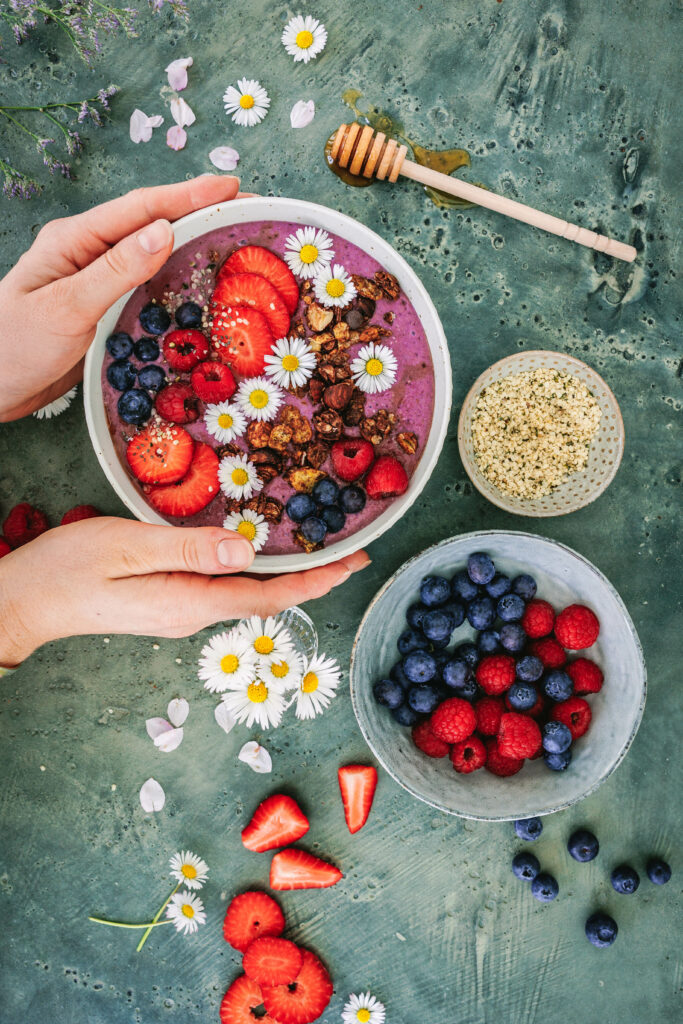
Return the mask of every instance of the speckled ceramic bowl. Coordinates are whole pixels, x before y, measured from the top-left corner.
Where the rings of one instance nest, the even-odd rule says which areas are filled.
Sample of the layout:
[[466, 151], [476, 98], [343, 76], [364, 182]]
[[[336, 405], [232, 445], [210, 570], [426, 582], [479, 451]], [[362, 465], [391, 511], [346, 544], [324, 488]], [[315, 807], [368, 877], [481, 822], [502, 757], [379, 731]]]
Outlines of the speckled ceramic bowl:
[[[646, 672], [638, 636], [622, 600], [607, 579], [581, 555], [556, 541], [521, 532], [488, 531], [470, 533], [442, 541], [405, 563], [378, 592], [364, 615], [354, 643], [350, 671], [352, 703], [361, 731], [378, 760], [394, 779], [417, 798], [445, 812], [480, 820], [505, 820], [548, 814], [573, 804], [592, 792], [611, 774], [624, 757], [639, 727], [646, 698]], [[530, 761], [512, 778], [499, 778], [482, 769], [470, 775], [457, 775], [448, 759], [432, 760], [414, 748], [409, 729], [399, 726], [388, 710], [373, 701], [372, 683], [385, 676], [399, 657], [395, 641], [405, 625], [405, 609], [417, 599], [421, 578], [432, 573], [453, 576], [474, 550], [488, 551], [499, 570], [513, 576], [527, 570], [538, 580], [538, 594], [559, 609], [573, 602], [585, 603], [597, 611], [602, 626], [597, 643], [585, 654], [601, 666], [606, 676], [602, 691], [589, 697], [593, 715], [590, 731], [575, 744], [572, 763], [564, 773], [551, 772], [541, 760]], [[454, 645], [473, 638], [474, 632], [466, 622], [454, 634]]]
[[[618, 404], [610, 388], [592, 368], [579, 360], [558, 352], [540, 350], [515, 353], [493, 364], [475, 382], [466, 397], [461, 410], [458, 427], [458, 444], [463, 465], [474, 486], [492, 503], [509, 512], [530, 517], [544, 517], [564, 515], [589, 504], [602, 494], [615, 476], [622, 457], [624, 446], [624, 427]], [[482, 390], [494, 382], [513, 374], [539, 368], [548, 368], [565, 371], [585, 383], [598, 403], [602, 413], [598, 430], [591, 444], [587, 466], [584, 471], [575, 473], [548, 495], [537, 499], [523, 499], [510, 496], [497, 488], [483, 475], [475, 458], [472, 436], [472, 422], [478, 398]]]

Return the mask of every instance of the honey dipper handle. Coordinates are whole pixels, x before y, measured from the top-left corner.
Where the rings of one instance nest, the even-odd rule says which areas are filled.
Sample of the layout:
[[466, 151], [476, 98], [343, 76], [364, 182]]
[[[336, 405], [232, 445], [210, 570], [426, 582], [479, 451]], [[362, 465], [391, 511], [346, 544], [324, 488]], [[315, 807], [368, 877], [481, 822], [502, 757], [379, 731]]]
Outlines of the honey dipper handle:
[[624, 261], [631, 262], [636, 258], [636, 251], [634, 247], [607, 237], [479, 187], [405, 159], [401, 164], [399, 173], [433, 188], [505, 215]]

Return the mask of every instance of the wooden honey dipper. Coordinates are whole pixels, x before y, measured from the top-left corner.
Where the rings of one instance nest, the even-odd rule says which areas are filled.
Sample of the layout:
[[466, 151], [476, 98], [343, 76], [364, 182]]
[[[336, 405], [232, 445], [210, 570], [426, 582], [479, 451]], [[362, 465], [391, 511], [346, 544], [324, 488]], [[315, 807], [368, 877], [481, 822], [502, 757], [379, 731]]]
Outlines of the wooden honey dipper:
[[355, 176], [395, 182], [399, 174], [432, 188], [505, 215], [624, 261], [631, 262], [637, 257], [634, 247], [535, 209], [482, 188], [418, 164], [406, 158], [407, 146], [387, 138], [383, 132], [375, 132], [371, 125], [342, 124], [335, 134], [330, 151], [331, 160]]

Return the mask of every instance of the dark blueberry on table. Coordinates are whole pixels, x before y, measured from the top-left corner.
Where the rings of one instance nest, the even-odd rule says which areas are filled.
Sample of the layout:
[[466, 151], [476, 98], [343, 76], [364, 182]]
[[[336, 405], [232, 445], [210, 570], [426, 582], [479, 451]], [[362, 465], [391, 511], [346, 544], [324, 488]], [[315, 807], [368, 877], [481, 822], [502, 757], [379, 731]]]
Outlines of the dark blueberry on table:
[[406, 704], [402, 704], [390, 712], [398, 724], [406, 727], [410, 727], [417, 723], [419, 716]]
[[420, 589], [420, 594], [422, 602], [429, 607], [439, 606], [446, 603], [449, 599], [451, 595], [450, 584], [446, 578], [438, 576], [428, 576], [423, 579]]
[[139, 389], [132, 388], [123, 392], [119, 398], [117, 406], [119, 415], [124, 422], [137, 425], [141, 425], [148, 420], [152, 412], [153, 405], [152, 400], [147, 392]]
[[337, 533], [344, 528], [346, 520], [346, 516], [339, 506], [335, 505], [325, 505], [319, 514], [326, 524], [329, 533]]
[[612, 917], [602, 912], [596, 912], [587, 919], [585, 926], [585, 932], [588, 939], [595, 947], [602, 948], [610, 946], [616, 939], [618, 932], [618, 928], [617, 924]]
[[183, 329], [194, 328], [202, 328], [202, 308], [195, 302], [189, 301], [180, 305], [175, 312], [175, 319], [178, 326]]
[[441, 700], [441, 697], [436, 688], [428, 683], [423, 683], [412, 686], [408, 693], [408, 703], [411, 709], [418, 713], [429, 714], [437, 707]]
[[636, 870], [629, 865], [623, 864], [613, 869], [611, 873], [611, 882], [612, 886], [617, 893], [624, 894], [634, 894], [638, 888], [640, 883], [640, 879]]
[[471, 667], [476, 667], [480, 659], [481, 655], [476, 645], [471, 642], [465, 642], [456, 647], [453, 652], [453, 658], [465, 661]]
[[491, 581], [495, 574], [495, 567], [493, 562], [489, 555], [483, 552], [475, 552], [470, 555], [467, 562], [467, 572], [473, 583], [480, 585], [485, 585]]
[[398, 662], [390, 669], [389, 678], [400, 685], [405, 690], [409, 689], [412, 683], [408, 678], [405, 673], [402, 662]]
[[142, 337], [135, 342], [134, 347], [134, 353], [136, 358], [142, 362], [153, 362], [158, 359], [160, 352], [159, 346], [155, 338], [151, 337]]
[[530, 574], [521, 574], [513, 579], [511, 585], [511, 592], [521, 597], [524, 601], [528, 601], [534, 598], [537, 590], [537, 585], [535, 580]]
[[531, 886], [532, 894], [539, 902], [551, 902], [557, 897], [559, 890], [559, 886], [555, 878], [547, 872], [540, 872], [532, 881]]
[[125, 359], [133, 353], [133, 341], [129, 334], [125, 332], [114, 332], [106, 340], [106, 348], [110, 355], [116, 360]]
[[471, 626], [477, 630], [486, 630], [493, 626], [496, 618], [496, 613], [494, 604], [491, 598], [487, 596], [481, 596], [474, 599], [467, 607], [467, 618]]
[[484, 654], [490, 654], [499, 651], [500, 647], [500, 636], [498, 631], [493, 629], [485, 629], [478, 634], [477, 641], [477, 645], [480, 651]]
[[554, 669], [548, 673], [543, 683], [543, 689], [546, 695], [554, 701], [559, 702], [565, 701], [572, 695], [573, 687], [571, 678], [567, 673], [560, 669]]
[[377, 703], [390, 709], [394, 709], [398, 707], [403, 703], [405, 694], [403, 688], [396, 682], [390, 679], [383, 679], [376, 682], [373, 687], [373, 694]]
[[472, 668], [463, 660], [459, 659], [450, 659], [443, 667], [441, 675], [445, 684], [449, 687], [455, 689], [461, 689], [473, 676]]
[[406, 619], [410, 627], [415, 630], [421, 629], [423, 620], [429, 609], [420, 602], [416, 602], [410, 605], [406, 613]]
[[295, 494], [287, 500], [286, 509], [286, 513], [291, 520], [298, 523], [312, 515], [316, 512], [315, 504], [309, 494]]
[[499, 631], [501, 647], [510, 653], [520, 653], [524, 648], [527, 642], [527, 636], [520, 624], [516, 622], [504, 624]]
[[327, 525], [323, 519], [315, 515], [311, 515], [302, 521], [300, 528], [303, 537], [311, 543], [318, 544], [323, 541], [328, 531]]
[[337, 502], [339, 495], [339, 488], [335, 481], [328, 478], [323, 478], [317, 482], [313, 488], [311, 495], [316, 504], [324, 506], [333, 505]]
[[479, 595], [479, 587], [472, 582], [466, 570], [461, 570], [453, 576], [451, 583], [451, 589], [454, 598], [460, 599], [467, 604]]
[[516, 835], [520, 838], [526, 841], [534, 841], [538, 839], [542, 833], [543, 829], [543, 824], [540, 817], [533, 817], [529, 818], [515, 820], [514, 825]]
[[355, 514], [359, 513], [364, 509], [367, 499], [364, 490], [359, 486], [355, 484], [350, 484], [341, 489], [339, 499], [340, 504], [343, 510], [348, 514]]
[[514, 682], [508, 691], [507, 697], [511, 707], [516, 711], [525, 711], [533, 708], [538, 698], [538, 694], [536, 689], [531, 683], [519, 682]]
[[446, 612], [452, 617], [453, 623], [453, 629], [457, 628], [465, 621], [465, 609], [462, 603], [450, 599], [445, 605], [441, 606], [440, 610]]
[[137, 372], [131, 363], [126, 359], [122, 359], [110, 363], [106, 371], [107, 380], [114, 389], [121, 391], [125, 391], [134, 386], [137, 376]]
[[579, 862], [588, 862], [594, 859], [598, 855], [599, 849], [599, 843], [596, 837], [589, 831], [585, 829], [577, 829], [570, 837], [567, 844], [568, 850], [573, 859]]
[[497, 615], [505, 622], [511, 622], [520, 620], [524, 614], [525, 606], [524, 602], [521, 597], [515, 594], [506, 594], [500, 598], [497, 604]]
[[549, 769], [553, 771], [560, 772], [566, 770], [571, 762], [572, 756], [571, 747], [560, 753], [545, 751], [543, 755], [544, 762]]
[[541, 678], [544, 668], [542, 661], [537, 657], [533, 655], [527, 655], [516, 661], [516, 674], [519, 679], [525, 682], [535, 682]]
[[425, 637], [433, 641], [439, 642], [444, 640], [449, 641], [453, 630], [453, 620], [451, 615], [441, 609], [434, 609], [429, 611], [424, 617], [422, 625], [422, 630]]
[[522, 852], [515, 855], [512, 861], [512, 869], [514, 876], [523, 881], [531, 882], [536, 878], [540, 871], [540, 864], [537, 858], [531, 853]]
[[543, 726], [542, 735], [542, 745], [544, 750], [556, 754], [560, 754], [569, 749], [572, 741], [572, 735], [570, 730], [564, 723], [557, 721], [549, 721]]
[[400, 653], [405, 656], [415, 651], [422, 650], [426, 650], [429, 646], [429, 642], [422, 633], [411, 629], [405, 629], [399, 636], [397, 642], [397, 646]]
[[150, 302], [141, 309], [139, 316], [139, 321], [143, 329], [150, 335], [157, 336], [162, 334], [169, 329], [171, 321], [169, 313], [163, 306]]
[[657, 885], [664, 885], [670, 880], [672, 873], [671, 869], [668, 863], [658, 858], [652, 858], [648, 860], [646, 868], [647, 874], [650, 881]]
[[509, 577], [500, 573], [496, 573], [490, 582], [486, 584], [485, 589], [490, 597], [497, 599], [510, 592], [511, 588], [511, 581]]
[[412, 683], [421, 683], [428, 682], [436, 676], [437, 666], [436, 661], [432, 655], [423, 651], [416, 651], [407, 655], [403, 661], [403, 667], [406, 675]]
[[137, 378], [140, 386], [146, 390], [159, 391], [166, 381], [166, 376], [165, 372], [161, 366], [154, 364], [143, 366], [138, 372]]

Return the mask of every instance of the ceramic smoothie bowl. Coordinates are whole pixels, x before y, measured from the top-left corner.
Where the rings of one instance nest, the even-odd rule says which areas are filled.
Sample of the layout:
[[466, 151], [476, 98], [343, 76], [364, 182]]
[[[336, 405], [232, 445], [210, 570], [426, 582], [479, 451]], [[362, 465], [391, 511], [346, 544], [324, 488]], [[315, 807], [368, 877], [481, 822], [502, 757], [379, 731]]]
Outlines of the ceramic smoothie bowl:
[[[107, 478], [128, 509], [141, 521], [182, 526], [222, 525], [229, 514], [260, 541], [252, 571], [277, 574], [322, 565], [361, 549], [390, 528], [415, 501], [433, 470], [445, 438], [451, 407], [451, 370], [446, 338], [436, 310], [419, 278], [387, 242], [359, 222], [325, 207], [298, 200], [258, 197], [221, 204], [191, 214], [175, 223], [175, 248], [168, 262], [153, 279], [120, 299], [101, 320], [85, 363], [84, 386], [86, 417], [93, 446]], [[316, 251], [319, 259], [315, 278], [302, 276]]]

